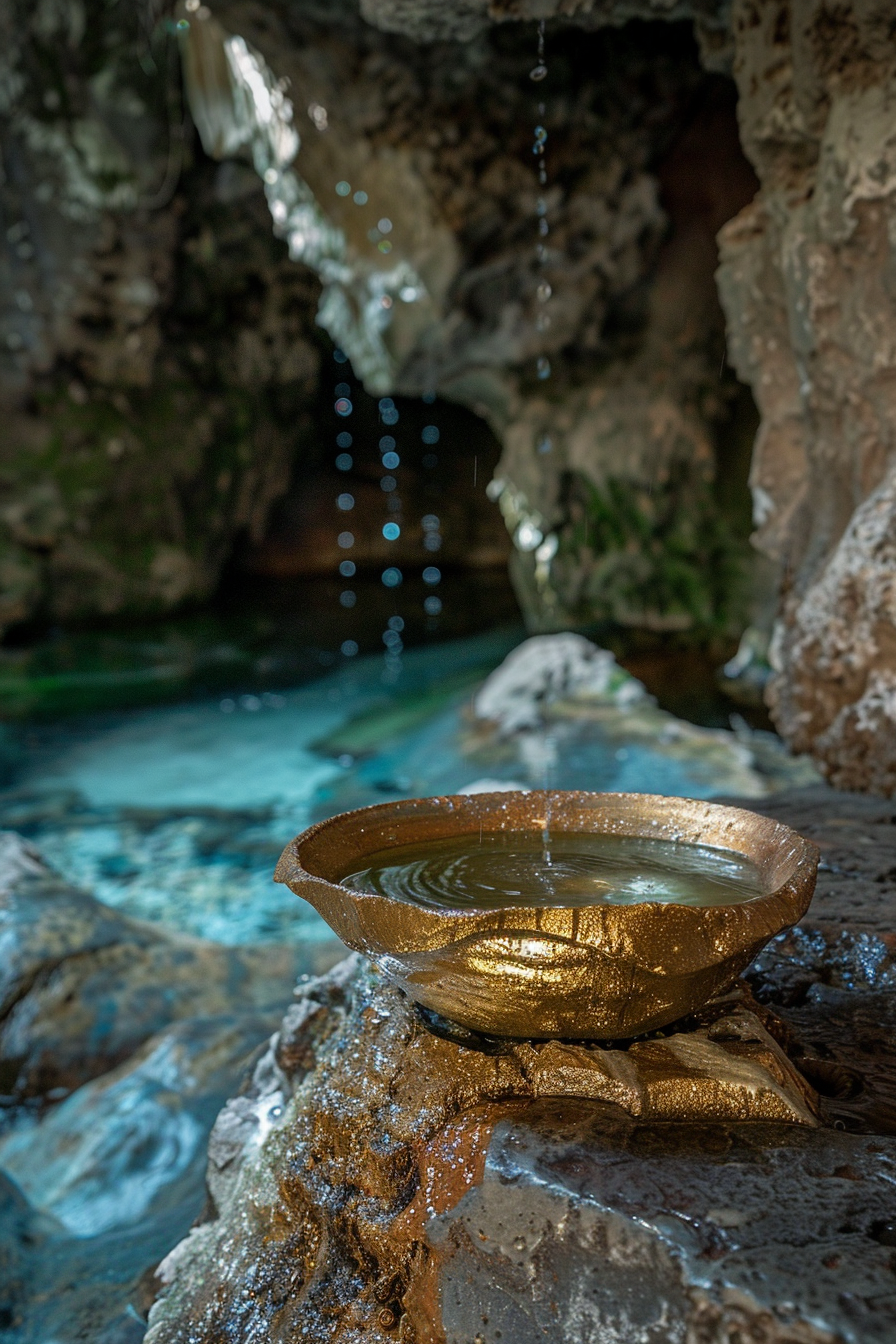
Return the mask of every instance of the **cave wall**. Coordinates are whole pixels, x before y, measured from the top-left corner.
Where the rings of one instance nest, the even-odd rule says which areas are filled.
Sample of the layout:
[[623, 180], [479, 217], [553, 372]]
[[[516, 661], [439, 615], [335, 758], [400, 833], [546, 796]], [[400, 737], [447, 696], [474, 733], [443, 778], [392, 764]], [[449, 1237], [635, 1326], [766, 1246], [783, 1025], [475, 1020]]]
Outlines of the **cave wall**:
[[[8, 430], [3, 451], [3, 625], [40, 613], [60, 618], [164, 608], [209, 593], [237, 539], [253, 565], [296, 568], [299, 549], [326, 530], [324, 499], [304, 523], [333, 424], [327, 332], [348, 351], [369, 392], [438, 393], [485, 419], [505, 450], [492, 492], [514, 540], [515, 577], [532, 626], [555, 626], [601, 618], [663, 628], [738, 624], [744, 528], [721, 516], [716, 484], [719, 453], [736, 456], [740, 390], [724, 364], [723, 319], [713, 284], [715, 228], [751, 196], [756, 183], [737, 146], [731, 83], [702, 69], [689, 24], [560, 31], [552, 41], [548, 266], [534, 267], [536, 183], [532, 167], [531, 31], [513, 23], [445, 34], [433, 45], [382, 32], [350, 3], [218, 1], [213, 7], [137, 8], [122, 17], [92, 2], [20, 4], [7, 46], [3, 205], [7, 247], [0, 357]], [[246, 43], [287, 120], [279, 124], [280, 142], [301, 140], [294, 166], [268, 133], [253, 145], [242, 106], [221, 74], [221, 43], [234, 35]], [[444, 538], [457, 562], [499, 558], [503, 529], [495, 506], [480, 499], [474, 531]], [[536, 331], [538, 279], [552, 283], [548, 331]], [[539, 353], [554, 363], [548, 383], [534, 377]], [[300, 522], [281, 557], [286, 515]], [[267, 536], [274, 500], [287, 499]], [[181, 61], [191, 112], [181, 95]]]
[[736, 3], [732, 15], [743, 144], [763, 183], [759, 198], [721, 232], [720, 289], [728, 319], [731, 352], [741, 376], [750, 381], [763, 416], [751, 466], [758, 545], [781, 566], [781, 604], [772, 649], [771, 709], [778, 727], [797, 751], [811, 751], [835, 785], [896, 792], [896, 291], [896, 50], [893, 12], [859, 0], [849, 5]]
[[[896, 788], [893, 391], [894, 53], [892, 22], [879, 3], [564, 0], [549, 31], [548, 181], [550, 329], [536, 331], [535, 181], [530, 158], [534, 95], [525, 78], [534, 29], [519, 22], [551, 13], [542, 0], [366, 0], [325, 6], [310, 0], [231, 0], [168, 12], [147, 1], [120, 14], [89, 0], [16, 2], [0, 15], [3, 253], [0, 378], [4, 431], [0, 454], [0, 621], [162, 608], [209, 593], [238, 536], [260, 539], [302, 453], [319, 451], [324, 327], [358, 335], [356, 369], [371, 391], [438, 392], [486, 418], [504, 447], [491, 492], [514, 539], [515, 578], [533, 626], [604, 618], [657, 628], [735, 627], [746, 615], [734, 598], [742, 558], [737, 521], [720, 506], [717, 483], [741, 447], [749, 417], [724, 364], [723, 316], [711, 280], [716, 261], [730, 356], [761, 412], [751, 472], [756, 544], [776, 567], [782, 597], [773, 643], [772, 712], [795, 748], [812, 750], [837, 784]], [[241, 36], [287, 100], [302, 143], [293, 167], [305, 202], [343, 262], [323, 265], [302, 233], [272, 216], [279, 186], [263, 189], [248, 146], [201, 145], [182, 101], [178, 54], [203, 30]], [[533, 376], [539, 353], [554, 364], [546, 383]], [[728, 79], [737, 85], [738, 146]], [[352, 183], [350, 199], [333, 194], [339, 179]]]
[[[543, 5], [532, 0], [472, 0], [452, 9], [451, 32], [473, 37], [485, 23], [556, 15], [585, 27], [649, 17], [692, 18], [705, 64], [730, 71], [737, 84], [741, 143], [762, 185], [756, 197], [721, 229], [718, 287], [726, 314], [730, 354], [740, 376], [749, 383], [761, 414], [751, 469], [756, 545], [777, 567], [780, 600], [771, 653], [775, 671], [768, 696], [777, 727], [796, 750], [811, 752], [835, 785], [893, 793], [896, 788], [896, 581], [896, 490], [894, 301], [896, 220], [896, 49], [892, 8], [867, 0], [738, 0], [667, 5], [651, 0], [571, 0]], [[446, 29], [445, 7], [430, 0], [365, 0], [363, 12], [374, 22], [434, 38]]]
[[313, 403], [322, 341], [312, 324], [318, 284], [308, 272], [291, 264], [271, 235], [254, 174], [236, 164], [216, 167], [194, 152], [193, 133], [183, 111], [177, 46], [150, 3], [111, 9], [93, 0], [4, 5], [0, 11], [0, 413], [0, 628], [37, 616], [65, 620], [124, 612], [161, 611], [211, 593], [237, 534], [263, 535], [270, 506], [288, 484], [292, 457]]

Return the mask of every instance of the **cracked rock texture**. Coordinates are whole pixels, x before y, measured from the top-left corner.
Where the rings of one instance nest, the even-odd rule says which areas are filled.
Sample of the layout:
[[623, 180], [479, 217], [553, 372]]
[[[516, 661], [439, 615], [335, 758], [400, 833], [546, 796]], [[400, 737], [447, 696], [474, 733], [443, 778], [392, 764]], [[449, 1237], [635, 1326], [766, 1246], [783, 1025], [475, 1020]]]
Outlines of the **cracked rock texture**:
[[760, 807], [814, 835], [824, 854], [818, 902], [799, 929], [772, 944], [749, 975], [776, 1037], [821, 1097], [823, 1126], [637, 1123], [606, 1103], [536, 1098], [522, 1085], [512, 1050], [486, 1038], [436, 1036], [402, 995], [352, 957], [325, 977], [301, 983], [271, 1048], [218, 1118], [209, 1146], [207, 1215], [159, 1267], [160, 1295], [151, 1313], [147, 1344], [200, 1344], [221, 1340], [402, 1341], [406, 1344], [499, 1344], [500, 1340], [669, 1344], [749, 1339], [769, 1344], [870, 1344], [891, 1339], [896, 1318], [892, 1197], [896, 1143], [893, 809], [881, 801], [817, 788], [765, 801]]

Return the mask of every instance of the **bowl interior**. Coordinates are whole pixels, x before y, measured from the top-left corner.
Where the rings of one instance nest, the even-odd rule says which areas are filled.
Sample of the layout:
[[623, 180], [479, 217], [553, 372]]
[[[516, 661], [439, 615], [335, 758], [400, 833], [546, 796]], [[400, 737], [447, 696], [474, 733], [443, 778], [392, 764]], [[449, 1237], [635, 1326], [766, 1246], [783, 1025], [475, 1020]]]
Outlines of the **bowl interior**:
[[526, 832], [540, 836], [548, 824], [552, 834], [599, 834], [656, 839], [708, 846], [740, 854], [756, 865], [763, 895], [771, 894], [786, 884], [813, 851], [809, 843], [781, 823], [745, 810], [694, 800], [651, 795], [537, 791], [450, 796], [385, 803], [339, 815], [313, 828], [298, 840], [297, 856], [306, 874], [336, 885], [348, 874], [364, 867], [366, 857], [386, 848], [487, 832]]

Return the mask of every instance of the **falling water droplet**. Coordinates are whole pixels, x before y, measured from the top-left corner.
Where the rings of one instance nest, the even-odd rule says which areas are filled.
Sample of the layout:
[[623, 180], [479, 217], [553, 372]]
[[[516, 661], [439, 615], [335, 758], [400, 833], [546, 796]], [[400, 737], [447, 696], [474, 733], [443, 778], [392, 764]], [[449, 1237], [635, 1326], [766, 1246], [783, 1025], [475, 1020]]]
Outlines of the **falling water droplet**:
[[549, 435], [545, 434], [542, 434], [539, 439], [537, 445], [537, 452], [540, 454], [545, 454], [550, 452], [552, 448], [552, 441]]
[[536, 369], [538, 378], [542, 380], [547, 379], [551, 374], [551, 364], [547, 357], [541, 355], [537, 361]]
[[536, 293], [539, 302], [544, 303], [548, 301], [551, 297], [553, 292], [552, 287], [548, 281], [544, 280], [539, 283]]
[[546, 64], [539, 63], [530, 71], [529, 78], [535, 82], [540, 82], [545, 78], [548, 72]]

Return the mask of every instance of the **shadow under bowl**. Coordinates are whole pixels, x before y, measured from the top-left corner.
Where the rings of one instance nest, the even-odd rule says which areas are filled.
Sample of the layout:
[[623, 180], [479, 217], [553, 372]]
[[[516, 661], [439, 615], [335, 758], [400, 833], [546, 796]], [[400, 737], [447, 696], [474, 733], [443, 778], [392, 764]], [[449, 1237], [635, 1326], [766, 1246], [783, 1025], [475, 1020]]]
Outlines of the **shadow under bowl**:
[[[274, 877], [310, 903], [348, 947], [366, 954], [418, 1003], [464, 1026], [483, 1033], [522, 1038], [627, 1039], [678, 1020], [729, 986], [772, 937], [804, 916], [814, 891], [818, 859], [817, 847], [783, 824], [745, 810], [694, 800], [651, 795], [537, 791], [401, 800], [341, 814], [308, 829], [285, 848]], [[763, 893], [745, 902], [704, 907], [646, 901], [631, 905], [598, 904], [582, 907], [509, 906], [491, 910], [432, 908], [346, 888], [339, 879], [366, 866], [366, 857], [388, 847], [489, 832], [543, 833], [548, 805], [552, 832], [646, 838], [716, 847], [745, 856], [756, 865]]]

